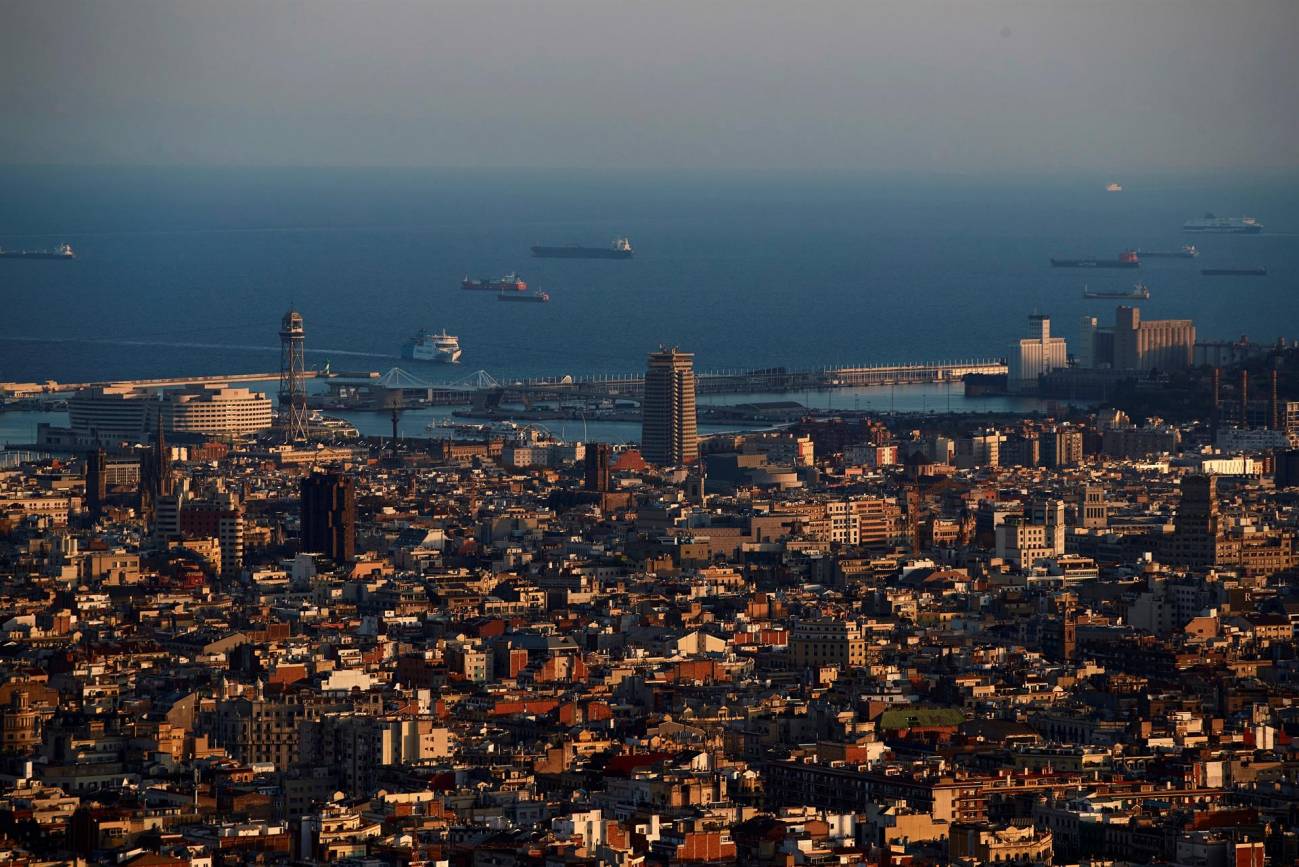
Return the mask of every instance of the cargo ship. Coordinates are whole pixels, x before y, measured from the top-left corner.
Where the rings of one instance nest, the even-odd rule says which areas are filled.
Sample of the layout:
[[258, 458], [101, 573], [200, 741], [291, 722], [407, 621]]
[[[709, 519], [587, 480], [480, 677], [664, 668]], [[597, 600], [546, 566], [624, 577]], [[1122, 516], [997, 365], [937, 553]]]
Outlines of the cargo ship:
[[69, 260], [77, 258], [70, 244], [65, 243], [52, 250], [25, 250], [17, 251], [0, 249], [0, 258], [11, 258], [53, 260]]
[[1099, 259], [1093, 258], [1071, 259], [1051, 258], [1052, 267], [1087, 268], [1139, 268], [1140, 260], [1136, 251], [1127, 250], [1120, 253], [1118, 259]]
[[435, 334], [422, 329], [416, 335], [404, 344], [401, 357], [410, 360], [419, 360], [453, 364], [459, 362], [462, 352], [457, 337], [447, 334], [445, 329]]
[[1257, 234], [1263, 232], [1263, 225], [1254, 218], [1250, 217], [1217, 217], [1211, 213], [1206, 213], [1203, 218], [1190, 220], [1184, 224], [1184, 231], [1193, 232], [1229, 234]]
[[630, 259], [634, 255], [632, 247], [628, 238], [623, 237], [614, 240], [609, 247], [587, 247], [576, 245], [550, 246], [538, 245], [531, 247], [532, 256], [539, 258], [570, 258], [593, 259]]
[[1199, 255], [1198, 249], [1193, 245], [1184, 245], [1180, 250], [1172, 251], [1168, 250], [1162, 251], [1152, 251], [1138, 250], [1137, 252], [1140, 257], [1149, 258], [1195, 258]]
[[1252, 268], [1209, 268], [1201, 270], [1201, 274], [1205, 276], [1266, 276], [1268, 272], [1266, 267], [1256, 267]]
[[501, 301], [544, 303], [550, 301], [550, 296], [547, 292], [541, 291], [535, 291], [535, 292], [523, 294], [501, 293], [496, 297]]
[[1149, 289], [1144, 283], [1136, 283], [1130, 290], [1090, 290], [1085, 286], [1083, 290], [1083, 297], [1089, 299], [1118, 299], [1147, 300], [1151, 297]]
[[462, 289], [466, 290], [504, 292], [510, 291], [515, 292], [525, 292], [528, 284], [516, 273], [509, 273], [498, 279], [485, 278], [474, 280], [466, 276], [462, 282]]

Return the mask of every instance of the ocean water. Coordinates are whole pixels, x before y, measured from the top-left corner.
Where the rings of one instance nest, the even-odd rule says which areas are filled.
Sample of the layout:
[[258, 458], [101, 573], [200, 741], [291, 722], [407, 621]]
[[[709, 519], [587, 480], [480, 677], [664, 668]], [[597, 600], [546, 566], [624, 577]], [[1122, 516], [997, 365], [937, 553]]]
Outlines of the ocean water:
[[[660, 342], [693, 351], [700, 369], [1002, 357], [1034, 311], [1050, 314], [1054, 331], [1072, 339], [1084, 311], [1111, 322], [1116, 302], [1083, 300], [1082, 287], [1120, 289], [1139, 279], [1152, 288], [1143, 316], [1195, 318], [1202, 339], [1299, 337], [1299, 175], [985, 178], [802, 174], [689, 174], [410, 170], [10, 168], [0, 168], [0, 247], [45, 247], [70, 241], [79, 253], [76, 262], [0, 261], [0, 380], [82, 380], [277, 370], [279, 317], [292, 304], [306, 317], [308, 363], [346, 370], [382, 370], [396, 364], [434, 381], [484, 369], [496, 376], [637, 371]], [[1190, 240], [1203, 250], [1199, 260], [1151, 260], [1138, 272], [1052, 270], [1050, 255], [1114, 255], [1125, 247], [1173, 249]], [[397, 359], [402, 342], [421, 326], [459, 335], [465, 357], [457, 369]], [[553, 297], [548, 305], [498, 303], [490, 294], [459, 290], [464, 275], [495, 276], [514, 270]], [[527, 250], [534, 243], [604, 244], [625, 233], [638, 250], [631, 261], [533, 260]], [[1257, 216], [1269, 229], [1262, 237], [1185, 236], [1181, 224], [1207, 211]], [[1265, 278], [1205, 278], [1201, 266], [1267, 265]], [[1103, 191], [1109, 179], [1125, 184], [1122, 194]]]

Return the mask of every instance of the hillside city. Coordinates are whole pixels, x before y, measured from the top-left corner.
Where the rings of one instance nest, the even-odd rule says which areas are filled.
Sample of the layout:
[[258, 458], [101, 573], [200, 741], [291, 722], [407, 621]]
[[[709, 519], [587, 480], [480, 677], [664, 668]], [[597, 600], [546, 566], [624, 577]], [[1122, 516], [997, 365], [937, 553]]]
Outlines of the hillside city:
[[132, 389], [97, 388], [72, 399], [70, 427], [41, 429], [41, 446], [9, 451], [0, 475], [0, 865], [122, 864], [137, 867], [305, 864], [513, 867], [720, 865], [1163, 864], [1222, 867], [1294, 864], [1299, 856], [1299, 546], [1299, 357], [1290, 346], [1256, 348], [1215, 366], [1193, 364], [1194, 331], [1169, 331], [1183, 363], [1170, 366], [1167, 345], [1111, 338], [1107, 352], [1133, 357], [1098, 370], [1055, 369], [1049, 322], [1037, 315], [1009, 366], [1009, 390], [1059, 377], [1109, 377], [1108, 399], [1050, 414], [804, 412], [793, 422], [750, 433], [700, 434], [693, 354], [671, 347], [648, 353], [640, 445], [557, 441], [526, 425], [505, 434], [345, 439], [310, 427], [300, 359], [301, 316], [289, 313], [279, 407], [259, 393], [220, 384], [143, 399]]

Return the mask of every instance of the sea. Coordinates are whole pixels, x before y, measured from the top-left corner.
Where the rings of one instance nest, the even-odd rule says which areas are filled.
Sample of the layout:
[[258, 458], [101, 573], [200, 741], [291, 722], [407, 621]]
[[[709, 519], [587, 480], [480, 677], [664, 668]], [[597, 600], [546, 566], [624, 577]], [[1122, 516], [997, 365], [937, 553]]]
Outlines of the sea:
[[[1116, 301], [1083, 300], [1081, 290], [1149, 285], [1152, 298], [1138, 303], [1145, 318], [1194, 318], [1201, 339], [1270, 341], [1299, 337], [1299, 173], [942, 176], [844, 172], [683, 172], [472, 169], [0, 167], [0, 248], [33, 249], [72, 243], [76, 261], [0, 260], [0, 381], [79, 381], [277, 371], [279, 321], [289, 307], [304, 316], [308, 364], [338, 371], [384, 371], [395, 365], [431, 382], [454, 381], [483, 370], [495, 377], [639, 372], [647, 353], [664, 344], [694, 352], [698, 371], [1004, 357], [1034, 312], [1051, 315], [1053, 332], [1072, 339], [1084, 313], [1112, 322]], [[869, 389], [856, 393], [776, 396], [819, 406], [911, 410], [1024, 408], [1025, 403], [922, 389]], [[1201, 248], [1199, 259], [1148, 259], [1139, 272], [1052, 269], [1050, 256], [1115, 256], [1125, 248], [1174, 250], [1188, 242]], [[422, 327], [457, 334], [465, 354], [455, 367], [399, 359], [402, 343]], [[511, 304], [458, 288], [463, 277], [498, 277], [512, 271], [551, 295], [549, 304]], [[628, 261], [532, 259], [530, 244], [604, 245], [625, 235], [637, 251]], [[1256, 216], [1267, 228], [1261, 236], [1186, 235], [1181, 224], [1205, 213]], [[1203, 277], [1200, 267], [1268, 267], [1267, 277]], [[0, 438], [19, 439], [32, 423], [7, 412]], [[386, 418], [362, 426], [386, 431]]]

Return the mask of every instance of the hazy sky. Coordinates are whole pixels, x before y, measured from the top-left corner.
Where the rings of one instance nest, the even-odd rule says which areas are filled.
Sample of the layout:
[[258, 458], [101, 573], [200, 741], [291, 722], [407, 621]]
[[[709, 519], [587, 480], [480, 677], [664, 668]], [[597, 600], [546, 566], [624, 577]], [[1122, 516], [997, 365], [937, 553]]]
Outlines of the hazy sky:
[[1095, 170], [1296, 167], [1299, 163], [1299, 0], [1026, 0], [782, 0], [536, 0], [247, 2], [6, 0], [0, 7], [0, 163], [50, 163], [829, 168], [973, 172], [1022, 168]]

